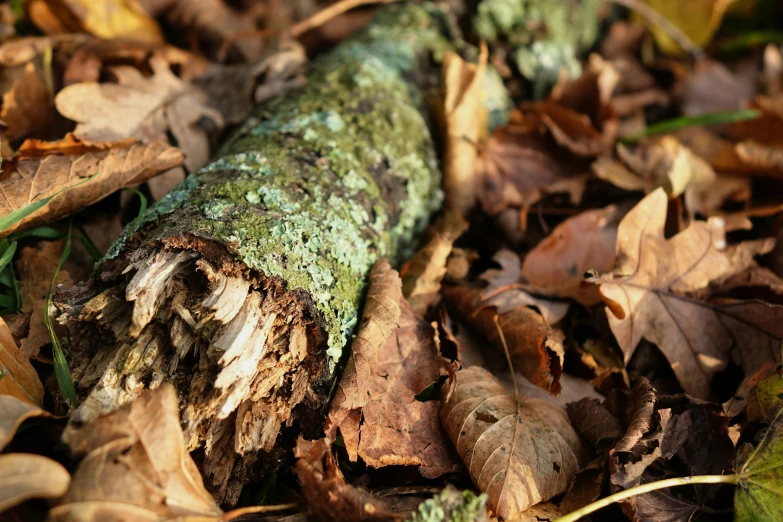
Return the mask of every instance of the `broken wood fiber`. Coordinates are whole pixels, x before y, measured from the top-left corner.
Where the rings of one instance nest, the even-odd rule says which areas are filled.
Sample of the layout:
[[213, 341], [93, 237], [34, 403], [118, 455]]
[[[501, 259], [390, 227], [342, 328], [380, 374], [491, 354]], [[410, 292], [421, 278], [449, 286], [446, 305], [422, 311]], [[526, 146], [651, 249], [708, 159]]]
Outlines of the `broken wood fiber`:
[[359, 34], [314, 62], [305, 88], [256, 110], [223, 147], [216, 160], [190, 177], [128, 227], [89, 280], [57, 297], [70, 340], [69, 362], [83, 402], [71, 419], [81, 423], [113, 410], [166, 380], [175, 383], [179, 393], [182, 425], [189, 451], [204, 448], [202, 470], [222, 503], [234, 504], [243, 484], [258, 478], [259, 470], [276, 467], [285, 441], [298, 431], [314, 437], [321, 431], [338, 361], [356, 325], [367, 274], [377, 258], [405, 256], [441, 201], [440, 178], [425, 108], [426, 93], [437, 83], [439, 71], [432, 61], [449, 47], [440, 25], [441, 12], [430, 6], [387, 7]]

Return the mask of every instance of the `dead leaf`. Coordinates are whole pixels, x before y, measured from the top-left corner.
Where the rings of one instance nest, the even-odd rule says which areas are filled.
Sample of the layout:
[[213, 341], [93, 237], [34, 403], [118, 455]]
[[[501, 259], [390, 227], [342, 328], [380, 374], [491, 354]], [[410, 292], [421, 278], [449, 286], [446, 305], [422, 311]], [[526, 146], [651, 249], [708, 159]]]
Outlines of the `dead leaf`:
[[444, 168], [443, 186], [446, 194], [445, 201], [446, 208], [464, 217], [475, 203], [474, 174], [473, 165], [477, 156], [478, 145], [485, 140], [488, 116], [484, 101], [483, 85], [488, 53], [486, 45], [482, 44], [478, 64], [465, 63], [456, 53], [448, 52], [443, 60], [443, 80], [445, 87], [444, 105], [443, 109], [445, 133]]
[[[28, 358], [37, 356], [40, 348], [51, 342], [50, 334], [44, 323], [44, 312], [46, 304], [46, 297], [49, 291], [65, 245], [65, 240], [58, 241], [40, 241], [36, 245], [24, 247], [20, 250], [16, 263], [17, 271], [19, 275], [19, 291], [21, 298], [21, 311], [29, 316], [29, 325], [27, 337], [21, 340], [20, 345], [21, 353]], [[60, 270], [57, 275], [56, 284], [72, 285], [74, 282], [67, 270]]]
[[294, 470], [302, 487], [302, 492], [317, 519], [323, 522], [356, 522], [363, 521], [392, 522], [398, 520], [397, 516], [387, 510], [384, 504], [363, 491], [348, 485], [330, 450], [330, 442], [326, 439], [308, 441], [299, 437], [294, 453], [297, 460]]
[[2, 451], [12, 440], [20, 426], [28, 419], [35, 417], [50, 417], [50, 414], [28, 401], [0, 391], [0, 451]]
[[596, 176], [622, 189], [632, 191], [642, 190], [649, 193], [659, 187], [663, 187], [672, 199], [685, 194], [686, 202], [693, 203], [688, 207], [692, 212], [715, 209], [703, 209], [697, 204], [704, 201], [702, 195], [710, 190], [716, 179], [715, 173], [707, 162], [692, 152], [671, 136], [664, 136], [658, 139], [645, 141], [632, 150], [618, 144], [617, 151], [620, 161], [604, 157], [596, 161], [592, 167]]
[[[480, 332], [502, 353], [507, 344], [515, 371], [526, 377], [529, 381], [556, 396], [561, 390], [560, 379], [564, 351], [562, 343], [564, 335], [549, 325], [562, 319], [568, 309], [568, 302], [555, 302], [533, 296], [525, 291], [517, 283], [520, 272], [520, 261], [516, 254], [503, 250], [494, 257], [501, 265], [501, 270], [488, 270], [481, 278], [490, 284], [484, 288], [467, 284], [443, 287], [442, 292], [446, 303]], [[537, 307], [542, 313], [532, 310], [532, 306]]]
[[359, 456], [369, 465], [376, 468], [392, 465], [417, 466], [424, 477], [434, 478], [459, 469], [459, 462], [452, 454], [437, 418], [439, 401], [420, 402], [415, 396], [439, 378], [439, 365], [432, 327], [417, 316], [402, 295], [400, 277], [386, 261], [380, 261], [372, 268], [366, 303], [358, 333], [353, 345], [350, 357], [331, 406], [326, 430], [329, 437], [336, 437], [338, 427], [343, 437], [349, 457], [354, 462]]
[[115, 412], [98, 418], [84, 425], [69, 424], [61, 438], [75, 455], [86, 455], [74, 473], [71, 484], [60, 505], [50, 511], [50, 521], [97, 521], [115, 517], [124, 520], [156, 520], [190, 516], [219, 517], [222, 513], [204, 487], [201, 475], [185, 447], [179, 420], [177, 395], [173, 385], [166, 383], [156, 389], [142, 393], [138, 398]]
[[[2, 232], [2, 236], [37, 225], [52, 221], [82, 209], [123, 187], [141, 182], [182, 163], [183, 157], [181, 152], [164, 141], [145, 144], [126, 145], [93, 152], [88, 144], [85, 153], [59, 155], [56, 148], [49, 145], [44, 157], [32, 157], [32, 149], [28, 148], [19, 158], [3, 162], [3, 177], [0, 181], [0, 192], [3, 196], [0, 206], [0, 214], [4, 215], [52, 195], [63, 189], [83, 183], [56, 196], [46, 205]], [[72, 150], [73, 141], [67, 137], [62, 143], [66, 150]]]
[[585, 398], [577, 402], [569, 404], [566, 409], [570, 420], [577, 432], [589, 442], [594, 448], [601, 449], [614, 442], [623, 436], [624, 432], [619, 420], [603, 405], [593, 398]]
[[458, 214], [449, 212], [433, 227], [428, 232], [429, 237], [411, 259], [407, 261], [401, 271], [403, 293], [413, 309], [417, 314], [424, 316], [427, 310], [438, 302], [441, 282], [447, 271], [447, 261], [452, 251], [453, 242], [468, 228], [468, 223]]
[[[630, 420], [626, 434], [609, 453], [610, 482], [613, 492], [656, 480], [681, 475], [684, 468], [688, 475], [719, 475], [728, 473], [732, 466], [734, 455], [734, 446], [728, 434], [728, 419], [720, 405], [697, 400], [684, 395], [657, 397], [655, 389], [644, 379], [640, 379], [631, 393], [624, 401], [616, 396], [606, 402], [620, 416]], [[659, 519], [674, 522], [687, 522], [713, 498], [717, 491], [715, 486], [701, 485], [694, 488], [675, 488], [660, 490], [631, 498], [623, 502], [623, 510], [633, 520]]]
[[526, 254], [521, 270], [521, 274], [536, 292], [546, 295], [573, 298], [578, 302], [588, 306], [600, 302], [600, 295], [592, 288], [583, 288], [582, 284], [585, 272], [590, 269], [596, 270], [600, 273], [609, 271], [614, 267], [617, 226], [622, 213], [613, 205], [602, 209], [586, 211], [566, 220], [559, 225], [531, 251]]
[[667, 203], [665, 191], [658, 189], [646, 197], [624, 217], [618, 228], [616, 276], [606, 275], [594, 279], [606, 305], [609, 324], [628, 362], [641, 338], [655, 343], [666, 356], [683, 388], [697, 397], [710, 397], [710, 378], [727, 366], [732, 359], [744, 369], [746, 379], [736, 395], [745, 398], [755, 379], [768, 374], [780, 360], [780, 342], [783, 337], [783, 307], [758, 301], [727, 300], [716, 302], [708, 302], [689, 297], [689, 293], [705, 288], [713, 281], [743, 271], [752, 261], [752, 256], [730, 257], [723, 231], [718, 221], [695, 221], [685, 230], [668, 240], [664, 237]]
[[28, 136], [43, 129], [50, 124], [56, 115], [54, 111], [50, 92], [42, 77], [43, 73], [37, 69], [33, 62], [29, 62], [25, 67], [23, 72], [15, 81], [8, 92], [3, 95], [0, 118], [8, 127], [5, 133], [5, 139], [15, 141]]
[[680, 103], [683, 114], [691, 116], [726, 111], [735, 111], [745, 107], [756, 93], [756, 81], [757, 73], [748, 70], [732, 71], [725, 64], [709, 59], [701, 59], [695, 65], [693, 71], [689, 71], [674, 87], [674, 92]]
[[30, 17], [39, 29], [48, 34], [67, 32], [87, 32], [99, 37], [107, 39], [115, 38], [155, 43], [162, 43], [163, 37], [157, 23], [144, 12], [135, 0], [32, 0], [27, 7]]
[[51, 459], [39, 455], [19, 453], [0, 454], [0, 513], [27, 500], [35, 498], [55, 499], [60, 497], [67, 491], [70, 481], [70, 475], [62, 465]]
[[589, 165], [585, 159], [560, 150], [552, 138], [540, 132], [541, 121], [534, 113], [524, 113], [518, 110], [513, 112], [507, 125], [496, 129], [476, 159], [475, 168], [476, 192], [479, 203], [487, 214], [496, 215], [509, 207], [524, 208], [536, 202], [546, 193], [568, 192], [569, 188], [557, 186], [579, 179], [578, 183], [583, 186], [586, 181], [579, 178]]
[[102, 83], [88, 82], [64, 87], [55, 98], [55, 105], [62, 115], [77, 122], [74, 134], [79, 140], [101, 142], [122, 140], [133, 137], [147, 143], [166, 139], [166, 132], [170, 131], [185, 154], [185, 165], [189, 172], [193, 172], [208, 162], [210, 151], [207, 132], [196, 124], [201, 117], [209, 118], [218, 129], [223, 127], [223, 119], [216, 111], [207, 106], [207, 96], [198, 88], [182, 81], [173, 74], [167, 62], [156, 54], [148, 60], [154, 74], [146, 78], [134, 67], [122, 66], [110, 69], [118, 79], [118, 83]]
[[491, 374], [482, 368], [476, 366], [458, 371], [455, 376], [456, 384], [454, 391], [441, 408], [441, 419], [459, 454], [468, 467], [472, 479], [479, 489], [488, 494], [490, 508], [503, 518], [508, 519], [524, 511], [529, 507], [563, 492], [583, 464], [585, 447], [570, 424], [564, 411], [539, 399], [521, 398], [517, 404]]
[[[44, 388], [35, 370], [29, 361], [29, 357], [22, 353], [18, 348], [9, 329], [4, 320], [0, 317], [0, 368], [6, 372], [0, 380], [0, 400], [6, 395], [15, 397], [34, 405], [43, 406]], [[0, 448], [4, 445], [0, 436]], [[0, 410], [4, 418], [7, 413]], [[0, 429], [0, 433], [4, 430]]]

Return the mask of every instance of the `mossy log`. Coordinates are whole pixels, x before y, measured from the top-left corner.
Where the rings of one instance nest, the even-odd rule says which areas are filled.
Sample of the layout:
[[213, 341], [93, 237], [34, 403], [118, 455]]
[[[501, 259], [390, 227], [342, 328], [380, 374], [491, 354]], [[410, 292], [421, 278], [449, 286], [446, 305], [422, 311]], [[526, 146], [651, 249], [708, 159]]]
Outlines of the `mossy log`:
[[276, 466], [294, 432], [317, 437], [322, 425], [338, 362], [356, 324], [368, 271], [379, 257], [401, 259], [441, 202], [440, 177], [428, 122], [427, 97], [440, 78], [436, 59], [450, 46], [441, 23], [443, 13], [433, 7], [407, 6], [385, 8], [363, 32], [314, 62], [306, 87], [257, 110], [224, 146], [217, 160], [186, 180], [127, 229], [88, 282], [58, 294], [61, 321], [68, 326], [69, 361], [82, 401], [71, 422], [84, 422], [115, 409], [166, 380], [174, 383], [179, 392], [183, 428], [189, 450], [204, 448], [202, 470], [222, 503], [234, 504], [244, 483], [255, 479], [259, 470]]

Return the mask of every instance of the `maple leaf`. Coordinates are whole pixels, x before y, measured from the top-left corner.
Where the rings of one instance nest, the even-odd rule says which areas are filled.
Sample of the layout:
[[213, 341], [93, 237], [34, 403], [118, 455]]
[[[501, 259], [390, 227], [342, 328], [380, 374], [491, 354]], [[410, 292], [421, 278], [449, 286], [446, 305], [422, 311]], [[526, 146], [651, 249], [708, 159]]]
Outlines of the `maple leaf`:
[[609, 323], [627, 363], [642, 337], [656, 344], [668, 359], [676, 376], [687, 392], [701, 398], [710, 397], [710, 379], [734, 360], [744, 369], [745, 379], [736, 395], [744, 398], [756, 380], [769, 374], [780, 360], [780, 343], [783, 336], [783, 307], [754, 300], [729, 300], [704, 301], [690, 295], [714, 282], [742, 271], [753, 263], [752, 255], [731, 255], [732, 249], [728, 250], [720, 221], [695, 221], [685, 230], [669, 239], [664, 237], [667, 203], [667, 196], [663, 189], [657, 189], [646, 197], [624, 217], [618, 229], [616, 276], [606, 275], [589, 280], [597, 285], [606, 305]]
[[564, 411], [544, 400], [523, 397], [517, 402], [489, 372], [476, 366], [456, 371], [454, 391], [441, 408], [441, 418], [448, 434], [466, 465], [474, 482], [481, 491], [488, 494], [490, 508], [506, 520], [534, 505], [563, 492], [584, 463], [585, 446], [571, 425]]
[[367, 299], [358, 334], [352, 346], [351, 355], [331, 406], [326, 431], [330, 437], [336, 437], [338, 427], [343, 437], [349, 457], [354, 462], [360, 457], [370, 466], [415, 465], [426, 478], [433, 478], [459, 469], [459, 461], [453, 456], [437, 418], [439, 401], [418, 401], [415, 396], [439, 378], [439, 365], [432, 327], [416, 315], [402, 295], [400, 276], [382, 259], [371, 269]]

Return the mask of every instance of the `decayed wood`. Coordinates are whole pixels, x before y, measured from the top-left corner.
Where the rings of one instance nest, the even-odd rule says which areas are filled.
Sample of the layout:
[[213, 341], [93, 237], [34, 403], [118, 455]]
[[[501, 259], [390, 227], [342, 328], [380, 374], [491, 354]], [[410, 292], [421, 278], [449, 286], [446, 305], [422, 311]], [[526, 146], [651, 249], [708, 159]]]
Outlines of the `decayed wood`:
[[223, 504], [235, 503], [243, 485], [276, 465], [298, 432], [314, 438], [321, 430], [338, 360], [356, 324], [367, 272], [378, 258], [403, 256], [440, 202], [439, 177], [425, 109], [425, 96], [439, 76], [431, 57], [448, 46], [441, 34], [438, 11], [428, 6], [389, 7], [364, 32], [314, 63], [307, 88], [257, 111], [231, 138], [215, 162], [189, 178], [130, 227], [95, 271], [93, 279], [58, 295], [57, 302], [69, 334], [69, 360], [82, 400], [71, 422], [87, 422], [134, 399], [144, 390], [171, 381], [178, 389], [184, 435], [189, 451], [203, 449], [202, 467], [207, 481]]

